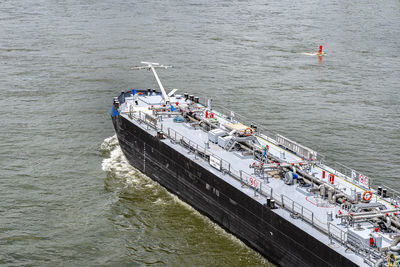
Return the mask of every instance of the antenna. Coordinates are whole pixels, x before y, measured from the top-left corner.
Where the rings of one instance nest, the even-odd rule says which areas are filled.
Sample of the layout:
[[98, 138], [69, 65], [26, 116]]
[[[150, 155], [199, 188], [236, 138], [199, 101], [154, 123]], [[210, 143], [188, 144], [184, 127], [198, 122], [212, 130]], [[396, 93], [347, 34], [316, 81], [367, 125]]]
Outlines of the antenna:
[[164, 69], [172, 67], [173, 66], [169, 66], [161, 65], [158, 63], [148, 62], [144, 62], [143, 60], [142, 64], [146, 64], [148, 66], [137, 66], [130, 68], [135, 70], [144, 69], [151, 70], [157, 82], [162, 93], [162, 95], [166, 104], [168, 104], [170, 103], [170, 99], [165, 90], [161, 82], [155, 69], [156, 68], [164, 68]]

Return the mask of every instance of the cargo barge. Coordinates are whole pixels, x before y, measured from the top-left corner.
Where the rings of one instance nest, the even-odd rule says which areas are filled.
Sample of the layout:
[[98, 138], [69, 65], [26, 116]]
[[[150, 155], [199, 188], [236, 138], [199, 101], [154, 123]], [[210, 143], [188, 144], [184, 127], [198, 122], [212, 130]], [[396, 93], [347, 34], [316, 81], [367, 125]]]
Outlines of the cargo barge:
[[199, 97], [187, 94], [179, 95], [176, 88], [167, 94], [155, 69], [169, 67], [157, 63], [143, 62], [144, 66], [133, 68], [151, 70], [158, 84], [158, 89], [133, 89], [124, 91], [114, 99], [111, 110], [111, 117], [121, 149], [130, 164], [160, 184], [273, 262], [282, 266], [396, 266], [400, 264], [400, 224], [399, 193], [387, 187], [371, 188], [371, 179], [357, 171], [337, 163], [335, 168], [330, 167], [319, 158], [317, 152], [279, 134], [271, 135], [268, 130], [230, 111], [213, 107], [211, 99], [206, 100], [207, 104], [200, 103]]

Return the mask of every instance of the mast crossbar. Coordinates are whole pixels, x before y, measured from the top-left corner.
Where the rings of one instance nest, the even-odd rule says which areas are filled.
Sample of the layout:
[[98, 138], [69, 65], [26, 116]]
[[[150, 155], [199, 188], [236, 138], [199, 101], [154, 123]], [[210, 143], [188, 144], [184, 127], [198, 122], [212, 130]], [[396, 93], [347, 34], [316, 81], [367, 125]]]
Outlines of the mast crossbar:
[[170, 104], [170, 99], [163, 86], [155, 69], [156, 68], [164, 68], [164, 69], [172, 67], [172, 66], [161, 65], [158, 63], [148, 62], [144, 62], [143, 60], [142, 64], [146, 64], [148, 66], [137, 66], [130, 68], [136, 70], [144, 69], [151, 70], [155, 78], [162, 93], [163, 98], [166, 104]]

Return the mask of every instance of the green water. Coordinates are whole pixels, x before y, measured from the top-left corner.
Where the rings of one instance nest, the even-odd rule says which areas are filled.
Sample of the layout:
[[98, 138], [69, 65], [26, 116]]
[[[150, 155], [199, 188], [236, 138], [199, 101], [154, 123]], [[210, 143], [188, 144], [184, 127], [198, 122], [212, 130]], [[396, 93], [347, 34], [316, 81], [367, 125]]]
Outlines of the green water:
[[[161, 71], [159, 75], [167, 89], [180, 88], [178, 92], [212, 96], [216, 105], [222, 104], [280, 133], [371, 177], [376, 185], [385, 183], [399, 191], [400, 151], [399, 41], [400, 31], [400, 2], [392, 0], [380, 2], [371, 1], [306, 2], [280, 1], [266, 3], [262, 1], [49, 1], [5, 1], [0, 2], [0, 107], [1, 111], [0, 146], [1, 185], [0, 190], [0, 264], [7, 266], [105, 265], [237, 266], [270, 265], [262, 257], [156, 184], [127, 165], [115, 141], [109, 110], [113, 97], [124, 89], [156, 87], [150, 73], [129, 69], [143, 60], [175, 65], [172, 69]], [[321, 59], [306, 54], [315, 53], [319, 45], [323, 45], [327, 55]]]

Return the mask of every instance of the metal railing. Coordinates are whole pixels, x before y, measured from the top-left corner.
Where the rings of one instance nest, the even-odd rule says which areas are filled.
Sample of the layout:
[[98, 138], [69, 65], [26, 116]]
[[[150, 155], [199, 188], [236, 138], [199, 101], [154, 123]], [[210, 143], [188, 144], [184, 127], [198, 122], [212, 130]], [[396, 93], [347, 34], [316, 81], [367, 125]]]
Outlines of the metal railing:
[[[332, 172], [336, 175], [350, 182], [354, 183], [363, 188], [367, 190], [371, 189], [373, 183], [373, 179], [371, 177], [367, 177], [369, 182], [367, 187], [365, 184], [359, 182], [359, 178], [361, 173], [341, 163], [334, 161], [329, 161], [329, 163], [333, 165]], [[258, 129], [258, 135], [264, 139], [274, 144], [278, 144], [277, 139], [272, 137], [278, 136], [278, 133], [266, 129], [262, 126], [256, 122], [252, 121], [245, 117], [239, 114], [235, 113], [234, 115], [234, 119], [248, 125], [257, 125]], [[218, 111], [213, 110], [216, 113], [221, 115], [226, 118], [231, 118], [231, 111], [228, 109], [220, 105], [217, 106]], [[325, 163], [327, 158], [324, 155], [318, 154], [319, 161], [318, 163], [319, 167], [325, 169], [328, 167]], [[352, 177], [353, 174], [354, 180]], [[400, 196], [400, 194], [397, 195]]]
[[260, 194], [265, 197], [269, 197], [274, 200], [277, 205], [308, 223], [314, 228], [328, 235], [328, 237], [335, 239], [344, 245], [347, 239], [347, 233], [329, 222], [325, 223], [315, 218], [314, 213], [300, 204], [292, 200], [288, 197], [284, 195], [275, 193], [272, 187], [268, 186], [267, 184], [242, 170], [237, 170], [227, 161], [223, 159], [206, 148], [194, 142], [170, 128], [164, 129], [161, 123], [155, 125], [146, 119], [145, 115], [139, 112], [130, 114], [133, 117], [157, 130], [163, 129], [166, 136], [174, 143], [186, 148], [190, 153], [194, 153], [196, 157], [200, 157], [209, 162], [210, 156], [214, 157], [220, 161], [220, 166], [219, 170], [224, 174], [228, 174], [234, 179], [254, 190], [254, 194]]
[[208, 160], [210, 156], [212, 156], [220, 160], [220, 171], [231, 176], [243, 185], [245, 185], [254, 190], [254, 194], [260, 194], [265, 197], [269, 197], [274, 200], [279, 206], [298, 216], [304, 221], [308, 223], [313, 227], [322, 232], [335, 239], [341, 243], [344, 244], [346, 240], [346, 232], [330, 223], [324, 223], [317, 219], [312, 211], [308, 209], [284, 195], [279, 195], [274, 192], [273, 188], [269, 186], [262, 181], [249, 174], [242, 170], [237, 170], [232, 167], [230, 163], [224, 160], [210, 151], [181, 135], [171, 128], [167, 128], [167, 136], [176, 143], [185, 144], [184, 146], [195, 153], [202, 154], [204, 159]]
[[[250, 120], [246, 117], [234, 112], [234, 120], [249, 126], [252, 125], [257, 125], [257, 135], [263, 135], [262, 137], [275, 144], [276, 144], [276, 140], [268, 136], [275, 136], [278, 134], [275, 132], [267, 129], [257, 122], [252, 120]], [[215, 106], [213, 106], [213, 112], [222, 116], [226, 119], [231, 117], [231, 110], [223, 106], [219, 105]], [[214, 109], [216, 106], [217, 110]]]
[[294, 201], [285, 195], [281, 195], [281, 200], [282, 204], [281, 207], [289, 211], [295, 216], [297, 216], [304, 221], [309, 223], [313, 227], [322, 232], [328, 235], [328, 237], [335, 239], [342, 244], [346, 243], [347, 237], [347, 233], [341, 229], [334, 225], [329, 222], [325, 223], [320, 221], [319, 219], [315, 217], [313, 212], [300, 204]]
[[129, 106], [129, 111], [124, 113], [127, 114], [130, 119], [135, 119], [140, 122], [143, 122], [148, 126], [156, 130], [162, 129], [162, 125], [160, 129], [160, 127], [158, 124], [157, 118], [147, 113], [141, 112], [142, 111], [136, 112], [135, 113], [132, 109], [132, 106]]
[[330, 165], [333, 165], [333, 167], [330, 167], [326, 165], [326, 157], [321, 155], [320, 154], [321, 158], [317, 164], [318, 167], [333, 173], [333, 174], [359, 186], [367, 190], [371, 189], [373, 183], [373, 179], [369, 177], [365, 178], [368, 179], [368, 187], [365, 183], [361, 183], [359, 180], [360, 176], [365, 177], [363, 174], [345, 165], [335, 161], [332, 161]]
[[328, 229], [328, 236], [333, 238], [341, 242], [341, 244], [345, 244], [345, 243], [347, 240], [347, 232], [344, 231], [340, 229], [336, 226], [329, 222], [327, 223]]
[[[374, 180], [370, 177], [368, 177], [369, 182], [367, 187], [365, 184], [359, 182], [359, 178], [361, 173], [345, 165], [338, 162], [329, 160], [328, 164], [333, 165], [332, 171], [333, 169], [334, 174], [350, 182], [354, 183], [367, 190], [371, 189]], [[235, 112], [234, 115], [234, 120], [239, 121], [245, 124], [251, 125], [252, 124], [258, 126], [258, 135], [263, 138], [272, 143], [277, 144], [277, 140], [269, 136], [276, 137], [278, 133], [271, 130], [268, 130], [259, 123], [248, 119], [248, 118], [239, 114]], [[232, 111], [229, 109], [221, 105], [213, 105], [213, 112], [217, 114], [221, 115], [226, 119], [231, 117]], [[318, 164], [320, 168], [326, 169], [327, 157], [319, 153], [318, 154], [319, 162]], [[400, 200], [400, 194], [396, 192], [396, 198], [394, 195], [392, 199]], [[157, 125], [149, 123], [148, 125], [153, 128], [157, 130]], [[138, 117], [146, 122], [140, 111]], [[201, 96], [205, 99], [204, 103], [208, 102], [207, 101], [207, 96]], [[121, 105], [125, 101], [121, 99], [120, 101]], [[131, 116], [136, 113], [130, 112]], [[218, 110], [214, 110], [215, 106]], [[355, 175], [355, 178], [351, 177]], [[386, 188], [394, 191], [389, 188]], [[161, 126], [161, 130], [163, 130]], [[130, 94], [130, 92], [127, 93]]]
[[383, 183], [380, 185], [385, 189], [387, 190], [387, 194], [386, 194], [390, 200], [391, 204], [395, 205], [399, 205], [400, 203], [400, 192], [396, 191], [397, 190], [392, 189], [385, 184]]

